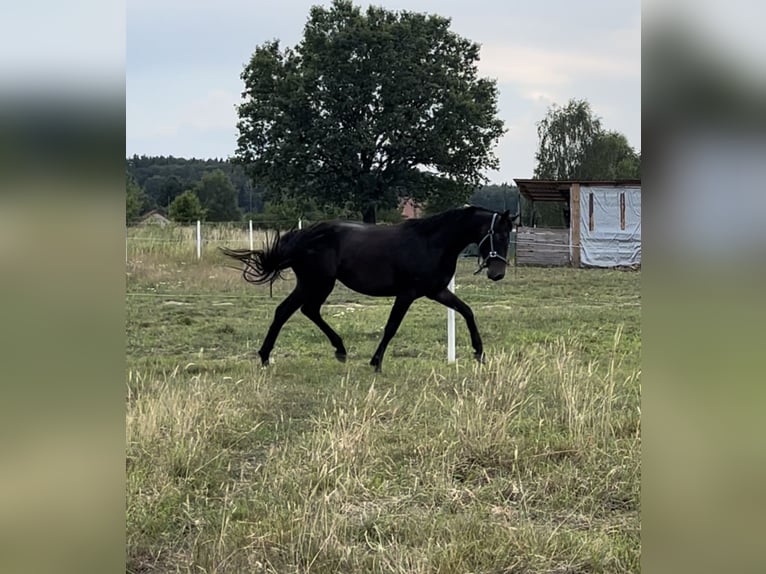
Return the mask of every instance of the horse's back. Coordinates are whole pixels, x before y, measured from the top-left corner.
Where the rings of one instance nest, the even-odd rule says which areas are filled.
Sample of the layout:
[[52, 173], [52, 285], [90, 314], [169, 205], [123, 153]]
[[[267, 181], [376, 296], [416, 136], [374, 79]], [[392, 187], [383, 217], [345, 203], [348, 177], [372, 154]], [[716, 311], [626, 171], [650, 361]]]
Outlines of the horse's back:
[[386, 226], [361, 225], [346, 228], [338, 246], [338, 261], [337, 276], [339, 280], [351, 289], [370, 295], [394, 296], [406, 289], [412, 288], [419, 291], [433, 279], [437, 259], [432, 247], [425, 238], [413, 233], [409, 226], [402, 225]]
[[293, 267], [302, 280], [308, 282], [338, 280], [351, 289], [367, 295], [378, 296], [395, 296], [408, 289], [421, 293], [433, 289], [434, 282], [442, 282], [442, 274], [445, 278], [445, 285], [454, 270], [441, 272], [439, 253], [443, 250], [435, 247], [428, 237], [417, 233], [411, 225], [404, 224], [384, 226], [345, 221], [321, 222], [304, 231], [311, 233], [312, 240], [307, 240]]

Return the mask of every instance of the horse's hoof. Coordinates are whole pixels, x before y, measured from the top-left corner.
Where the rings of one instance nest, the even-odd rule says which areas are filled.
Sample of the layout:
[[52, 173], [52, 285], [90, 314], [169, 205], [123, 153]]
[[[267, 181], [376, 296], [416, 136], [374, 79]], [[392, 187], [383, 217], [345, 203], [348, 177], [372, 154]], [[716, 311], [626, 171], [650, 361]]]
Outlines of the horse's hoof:
[[380, 373], [381, 371], [381, 365], [379, 360], [375, 357], [373, 357], [370, 361], [369, 365], [373, 366], [376, 373]]
[[346, 353], [336, 352], [335, 354], [335, 358], [340, 362], [345, 363], [347, 359], [347, 357]]
[[485, 354], [483, 352], [479, 353], [475, 353], [474, 356], [478, 363], [481, 364], [486, 364], [486, 358]]

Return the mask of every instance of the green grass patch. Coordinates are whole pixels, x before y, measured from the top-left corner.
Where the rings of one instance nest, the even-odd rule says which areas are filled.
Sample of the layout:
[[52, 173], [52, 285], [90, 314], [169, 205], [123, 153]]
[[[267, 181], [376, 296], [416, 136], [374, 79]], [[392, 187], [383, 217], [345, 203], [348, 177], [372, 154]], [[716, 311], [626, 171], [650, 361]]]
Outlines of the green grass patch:
[[496, 284], [473, 274], [473, 260], [460, 261], [456, 291], [474, 310], [489, 360], [483, 367], [473, 363], [467, 328], [457, 316], [457, 364], [446, 364], [446, 309], [423, 299], [414, 304], [386, 353], [382, 375], [367, 364], [382, 334], [392, 300], [368, 298], [337, 286], [322, 313], [342, 337], [350, 353], [346, 364], [335, 362], [331, 345], [313, 324], [298, 313], [285, 325], [272, 355], [275, 364], [262, 370], [255, 354], [276, 306], [292, 287], [291, 279], [275, 284], [272, 298], [267, 287], [248, 286], [213, 249], [199, 261], [159, 249], [141, 251], [127, 265], [127, 556], [129, 572], [637, 572], [640, 568], [640, 271], [509, 268], [506, 278]]

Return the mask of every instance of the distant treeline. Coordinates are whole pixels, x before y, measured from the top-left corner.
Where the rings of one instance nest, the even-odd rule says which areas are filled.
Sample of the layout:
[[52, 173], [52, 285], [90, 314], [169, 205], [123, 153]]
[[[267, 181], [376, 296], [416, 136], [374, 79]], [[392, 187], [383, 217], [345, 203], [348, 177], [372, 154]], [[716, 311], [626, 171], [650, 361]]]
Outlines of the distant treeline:
[[[241, 166], [226, 159], [189, 159], [170, 156], [134, 156], [126, 160], [127, 175], [140, 187], [144, 194], [143, 213], [156, 209], [167, 213], [174, 199], [186, 191], [196, 189], [204, 175], [219, 170], [225, 174], [237, 193], [237, 204], [243, 219], [266, 220], [288, 219], [295, 216], [295, 208], [287, 205], [273, 205], [267, 201], [267, 189], [253, 185]], [[517, 186], [505, 184], [491, 184], [476, 188], [468, 203], [497, 211], [509, 210], [518, 214], [520, 197]], [[544, 209], [542, 214], [536, 207], [536, 224], [546, 223], [556, 226], [564, 226], [562, 215], [553, 212], [561, 209], [557, 204], [553, 210]], [[310, 213], [302, 214], [309, 219], [338, 216], [340, 211], [315, 209]], [[383, 214], [382, 220], [395, 221], [401, 217], [397, 212]], [[531, 214], [528, 206], [524, 203], [524, 224], [531, 224]], [[354, 219], [355, 214], [343, 214]], [[425, 212], [429, 212], [427, 205]]]
[[139, 156], [135, 155], [127, 159], [127, 172], [143, 190], [148, 200], [145, 210], [158, 209], [167, 212], [172, 201], [183, 192], [194, 188], [201, 180], [204, 174], [219, 170], [226, 174], [237, 192], [238, 205], [243, 213], [253, 212], [258, 213], [263, 211], [265, 189], [254, 187], [242, 168], [226, 159], [189, 159], [170, 156]]

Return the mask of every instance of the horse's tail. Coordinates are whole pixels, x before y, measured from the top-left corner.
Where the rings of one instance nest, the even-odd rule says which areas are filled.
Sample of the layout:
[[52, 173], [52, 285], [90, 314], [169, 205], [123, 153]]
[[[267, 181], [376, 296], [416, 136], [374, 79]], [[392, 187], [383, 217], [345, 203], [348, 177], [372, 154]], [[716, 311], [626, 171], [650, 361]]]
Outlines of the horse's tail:
[[[250, 283], [259, 284], [272, 283], [283, 276], [280, 273], [291, 266], [293, 249], [289, 249], [289, 245], [285, 245], [283, 238], [278, 231], [270, 239], [267, 233], [264, 249], [257, 250], [220, 248], [224, 254], [237, 260], [244, 264], [242, 271], [244, 279]], [[283, 237], [290, 237], [290, 233]]]

